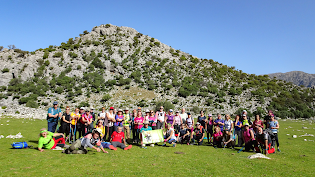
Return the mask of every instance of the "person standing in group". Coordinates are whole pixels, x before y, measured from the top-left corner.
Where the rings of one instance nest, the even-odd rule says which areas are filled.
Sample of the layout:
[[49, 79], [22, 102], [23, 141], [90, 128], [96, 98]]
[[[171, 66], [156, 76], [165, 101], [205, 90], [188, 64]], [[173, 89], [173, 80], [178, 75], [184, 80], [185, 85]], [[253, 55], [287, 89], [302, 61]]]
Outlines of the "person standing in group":
[[214, 125], [220, 128], [221, 132], [223, 132], [224, 122], [223, 118], [222, 120], [221, 118], [221, 114], [217, 114], [217, 118], [218, 117], [214, 122]]
[[75, 111], [70, 114], [71, 118], [71, 135], [73, 143], [75, 140], [76, 142], [76, 133], [78, 129], [77, 124], [79, 120], [81, 117], [79, 110], [79, 108], [75, 108]]
[[271, 129], [271, 130], [273, 134], [271, 137], [272, 141], [272, 145], [271, 145], [274, 149], [275, 147], [275, 141], [277, 146], [277, 151], [280, 152], [281, 152], [279, 148], [279, 144], [278, 135], [279, 124], [277, 120], [275, 120], [275, 118], [273, 114], [271, 115], [271, 119], [268, 124], [268, 128]]
[[135, 131], [136, 135], [135, 138], [137, 145], [140, 141], [140, 130], [143, 126], [144, 118], [142, 116], [141, 110], [138, 110], [137, 116], [134, 120], [135, 127]]
[[85, 125], [81, 123], [83, 122], [81, 120], [84, 113], [85, 109], [84, 107], [81, 107], [80, 110], [79, 114], [80, 112], [80, 118], [78, 119], [77, 126], [77, 130], [79, 138], [81, 138], [84, 134], [81, 133], [84, 132], [85, 130]]
[[129, 113], [129, 109], [127, 108], [125, 108], [123, 116], [124, 116], [123, 127], [124, 127], [124, 131], [126, 135], [125, 138], [127, 139], [127, 143], [130, 143], [130, 136], [131, 138], [130, 133], [130, 126], [132, 119], [131, 121], [131, 117]]
[[178, 134], [180, 130], [180, 125], [182, 124], [182, 120], [179, 114], [179, 110], [178, 112], [177, 110], [174, 118], [174, 127], [176, 134]]
[[271, 110], [269, 110], [267, 115], [264, 117], [264, 121], [265, 127], [267, 127], [270, 120], [271, 120], [271, 115], [272, 117], [273, 113]]
[[132, 115], [131, 113], [132, 117], [131, 128], [133, 136], [133, 143], [136, 143], [136, 131], [135, 127], [134, 120], [137, 116], [137, 111], [138, 110], [134, 109]]
[[207, 134], [208, 144], [210, 144], [212, 138], [213, 132], [213, 127], [214, 123], [213, 121], [212, 114], [209, 114], [208, 116], [208, 120], [206, 120], [206, 126]]
[[93, 126], [96, 118], [96, 114], [94, 112], [94, 107], [91, 107], [90, 109], [90, 113], [92, 116], [92, 126]]
[[109, 112], [106, 113], [105, 122], [107, 122], [108, 130], [107, 134], [109, 135], [108, 138], [109, 138], [108, 141], [110, 140], [111, 136], [114, 131], [113, 123], [117, 120], [115, 120], [114, 108], [112, 107], [111, 106]]
[[245, 124], [249, 124], [251, 127], [252, 123], [251, 121], [250, 123], [250, 119], [249, 121], [246, 114], [243, 114], [242, 117], [242, 123], [244, 128]]
[[58, 102], [56, 101], [53, 102], [53, 107], [50, 107], [48, 110], [47, 120], [48, 124], [48, 131], [52, 132], [53, 134], [56, 130], [56, 126], [57, 128], [59, 118], [62, 116], [61, 110], [62, 109], [58, 108]]
[[173, 111], [171, 108], [165, 118], [165, 123], [167, 124], [171, 124], [172, 127], [174, 127], [174, 117], [176, 116], [173, 115]]
[[246, 115], [246, 117], [248, 121], [249, 125], [252, 125], [252, 122], [249, 116], [248, 115], [247, 111], [245, 110], [243, 110], [242, 113], [241, 121], [243, 122], [244, 115]]
[[236, 115], [234, 123], [235, 128], [235, 132], [234, 133], [237, 137], [238, 142], [237, 145], [239, 147], [241, 147], [243, 143], [242, 134], [242, 122], [240, 120], [240, 116], [238, 115]]
[[[186, 122], [186, 125], [187, 127], [190, 131], [190, 140], [192, 139], [193, 139], [193, 132], [194, 128], [193, 127], [194, 123], [194, 119], [191, 117], [191, 113], [187, 113], [188, 116], [185, 122]], [[190, 142], [189, 140], [189, 143], [187, 144], [190, 144]]]
[[180, 114], [179, 114], [182, 119], [182, 123], [185, 124], [187, 123], [185, 122], [188, 117], [187, 113], [186, 113], [184, 108], [183, 107]]
[[205, 115], [204, 116], [204, 111], [202, 110], [201, 109], [200, 114], [198, 117], [197, 122], [199, 122], [203, 128], [206, 128], [206, 119], [207, 119]]
[[93, 118], [91, 114], [90, 115], [90, 111], [91, 110], [87, 109], [86, 108], [85, 113], [83, 113], [81, 117], [81, 122], [82, 126], [81, 129], [83, 137], [86, 133], [87, 133], [92, 131], [93, 127], [92, 120]]
[[159, 110], [159, 111], [156, 112], [156, 116], [155, 116], [157, 119], [157, 129], [163, 129], [163, 124], [165, 120], [165, 112], [162, 110], [164, 109], [162, 105]]
[[146, 109], [144, 119], [144, 121], [149, 121], [150, 114], [150, 110], [148, 109]]
[[252, 127], [254, 130], [254, 132], [258, 132], [257, 131], [259, 127], [264, 128], [264, 126], [263, 121], [260, 120], [260, 116], [258, 115], [255, 116], [255, 121], [253, 122]]
[[108, 121], [105, 121], [106, 114], [105, 109], [105, 107], [102, 107], [102, 111], [98, 114], [98, 121], [102, 121], [103, 123], [103, 127], [104, 125], [105, 131], [103, 137], [103, 139], [101, 140], [106, 141], [107, 134], [108, 130]]
[[71, 120], [70, 113], [70, 109], [68, 105], [66, 108], [66, 109], [65, 113], [63, 113], [61, 121], [61, 124], [59, 129], [59, 133], [66, 134], [66, 136], [67, 138], [70, 133]]
[[153, 110], [150, 110], [149, 122], [152, 129], [153, 130], [157, 129], [156, 128], [156, 124], [157, 120], [156, 118]]
[[115, 117], [115, 121], [116, 120], [114, 124], [114, 131], [117, 131], [117, 127], [123, 127], [123, 124], [124, 118], [122, 109], [118, 109], [118, 111]]
[[232, 132], [232, 131], [234, 127], [233, 121], [231, 119], [229, 114], [226, 114], [225, 116], [224, 127], [225, 131], [227, 131]]

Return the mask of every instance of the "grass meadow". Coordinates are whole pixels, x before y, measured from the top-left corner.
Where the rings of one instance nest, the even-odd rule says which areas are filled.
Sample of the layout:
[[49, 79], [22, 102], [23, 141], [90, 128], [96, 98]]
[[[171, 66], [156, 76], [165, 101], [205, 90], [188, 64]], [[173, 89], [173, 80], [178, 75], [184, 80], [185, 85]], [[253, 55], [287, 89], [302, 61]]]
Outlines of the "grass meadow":
[[[268, 155], [272, 160], [262, 159], [248, 159], [247, 156], [254, 154], [251, 152], [245, 152], [237, 153], [239, 148], [233, 149], [216, 149], [205, 143], [201, 146], [191, 146], [178, 144], [176, 148], [170, 146], [166, 147], [158, 146], [143, 149], [138, 146], [133, 146], [133, 148], [127, 151], [119, 149], [116, 151], [111, 151], [107, 154], [90, 149], [88, 154], [73, 154], [69, 155], [61, 153], [61, 151], [47, 150], [40, 152], [35, 149], [11, 149], [11, 143], [16, 142], [25, 141], [30, 145], [37, 147], [38, 135], [40, 129], [47, 126], [46, 120], [20, 119], [2, 117], [0, 120], [0, 135], [4, 136], [0, 141], [0, 176], [314, 176], [315, 164], [315, 156], [314, 152], [315, 148], [315, 137], [299, 137], [306, 133], [311, 134], [315, 134], [315, 125], [309, 121], [295, 120], [279, 120], [280, 126], [279, 139], [281, 152]], [[17, 139], [4, 138], [10, 134], [14, 135], [20, 132], [25, 138]], [[297, 135], [298, 138], [292, 138], [292, 135]], [[173, 152], [183, 152], [183, 154], [177, 154]], [[301, 129], [306, 126], [309, 129]]]

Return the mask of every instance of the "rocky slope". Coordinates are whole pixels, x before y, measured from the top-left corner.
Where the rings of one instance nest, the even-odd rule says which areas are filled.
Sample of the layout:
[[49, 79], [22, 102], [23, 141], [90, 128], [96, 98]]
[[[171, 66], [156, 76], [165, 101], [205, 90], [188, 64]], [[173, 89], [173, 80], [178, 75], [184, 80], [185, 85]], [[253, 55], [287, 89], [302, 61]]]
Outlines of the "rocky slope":
[[[28, 107], [36, 108], [37, 112], [27, 116], [32, 116], [36, 118], [46, 118], [45, 111], [55, 99], [60, 102], [62, 107], [69, 106], [73, 108], [77, 106], [92, 106], [98, 109], [103, 106], [128, 107], [134, 108], [138, 106], [154, 109], [157, 103], [167, 101], [172, 102], [177, 110], [183, 107], [192, 110], [204, 109], [209, 113], [233, 114], [240, 109], [245, 109], [258, 114], [264, 114], [268, 108], [278, 112], [279, 117], [314, 117], [314, 89], [303, 88], [277, 79], [270, 79], [268, 75], [260, 76], [245, 73], [212, 60], [201, 59], [166, 45], [154, 38], [144, 35], [129, 27], [120, 27], [107, 24], [94, 27], [91, 32], [84, 31], [79, 37], [70, 39], [59, 46], [51, 46], [31, 52], [23, 51], [19, 49], [12, 50], [4, 49], [0, 54], [0, 76], [1, 106], [6, 109], [1, 110], [3, 114], [7, 114], [21, 116], [26, 114]], [[294, 105], [290, 99], [298, 96], [298, 105]]]
[[308, 87], [315, 87], [315, 74], [310, 74], [300, 71], [290, 71], [292, 72], [281, 73], [277, 73], [267, 74], [271, 77], [270, 78], [276, 77], [278, 79], [284, 80], [288, 82], [291, 82], [297, 85], [302, 85]]

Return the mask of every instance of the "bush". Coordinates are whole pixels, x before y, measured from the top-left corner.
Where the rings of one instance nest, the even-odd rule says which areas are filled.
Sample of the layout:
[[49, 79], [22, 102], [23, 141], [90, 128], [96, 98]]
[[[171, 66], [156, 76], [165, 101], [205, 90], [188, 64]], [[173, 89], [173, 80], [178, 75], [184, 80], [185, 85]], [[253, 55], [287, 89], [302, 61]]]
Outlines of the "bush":
[[109, 94], [105, 94], [107, 95], [104, 95], [100, 101], [103, 103], [104, 103], [111, 99], [111, 96]]
[[54, 58], [58, 57], [62, 57], [63, 55], [63, 53], [61, 52], [56, 52], [53, 56]]
[[197, 106], [193, 106], [192, 111], [193, 112], [196, 114], [199, 114], [200, 112], [200, 108]]
[[72, 58], [77, 58], [79, 56], [77, 54], [73, 52], [69, 52], [69, 54], [68, 55]]
[[105, 68], [105, 64], [97, 57], [92, 61], [91, 65], [92, 64], [97, 68], [104, 69]]
[[2, 73], [10, 72], [9, 71], [9, 69], [8, 68], [4, 68], [2, 71]]
[[81, 69], [81, 65], [78, 65], [77, 68], [77, 70], [80, 70]]
[[38, 103], [33, 100], [29, 100], [26, 104], [27, 107], [36, 108], [38, 108], [39, 104], [38, 106]]
[[168, 113], [169, 109], [174, 109], [174, 106], [171, 102], [167, 101], [163, 101], [165, 102], [161, 101], [156, 103], [156, 107], [155, 110], [158, 111], [162, 105], [163, 106], [166, 113], [167, 111]]
[[90, 107], [90, 104], [87, 102], [83, 102], [85, 101], [81, 102], [80, 103], [77, 107], [79, 108], [82, 107]]
[[5, 106], [0, 107], [3, 109], [4, 109], [8, 108]]

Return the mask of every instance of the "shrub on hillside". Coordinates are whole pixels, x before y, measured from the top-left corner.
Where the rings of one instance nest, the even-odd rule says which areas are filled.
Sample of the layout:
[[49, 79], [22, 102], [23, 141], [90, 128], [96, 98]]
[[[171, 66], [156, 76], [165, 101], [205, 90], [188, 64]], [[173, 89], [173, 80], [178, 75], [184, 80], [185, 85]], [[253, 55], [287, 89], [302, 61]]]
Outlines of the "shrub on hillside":
[[167, 112], [171, 109], [174, 109], [174, 106], [171, 102], [167, 101], [162, 102], [164, 101], [159, 101], [161, 102], [157, 102], [156, 105], [155, 110], [158, 111], [162, 105], [164, 108], [165, 112]]
[[9, 69], [8, 68], [4, 68], [2, 71], [2, 73], [10, 72], [9, 71]]
[[100, 101], [103, 103], [104, 103], [111, 99], [111, 96], [109, 94], [105, 94], [107, 95], [104, 95]]

